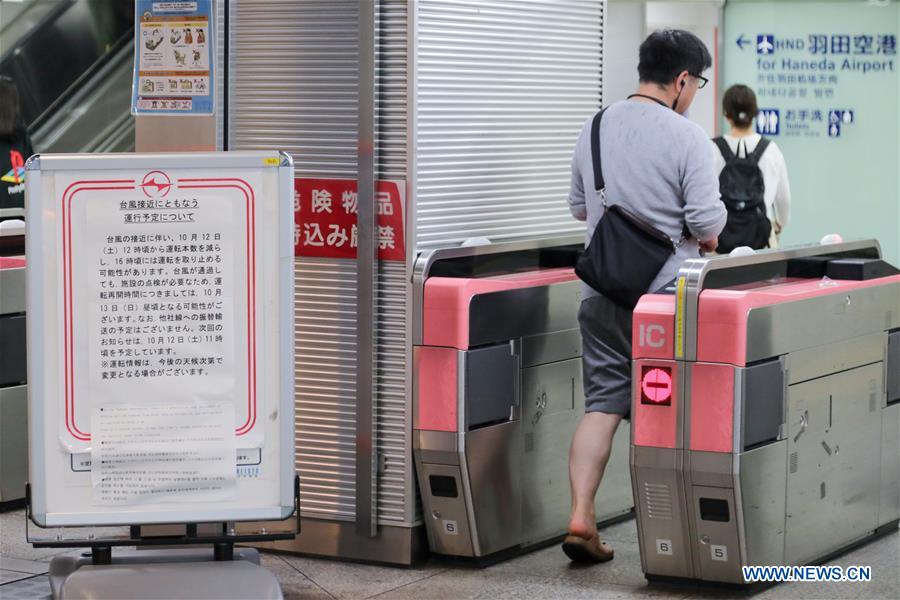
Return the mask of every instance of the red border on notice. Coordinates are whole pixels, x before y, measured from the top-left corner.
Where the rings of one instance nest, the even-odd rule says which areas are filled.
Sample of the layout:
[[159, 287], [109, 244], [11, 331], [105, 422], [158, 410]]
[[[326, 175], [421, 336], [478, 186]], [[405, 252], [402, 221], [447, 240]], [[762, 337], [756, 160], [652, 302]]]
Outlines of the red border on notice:
[[[73, 360], [72, 275], [71, 246], [71, 204], [74, 197], [80, 191], [135, 190], [137, 182], [133, 180], [119, 179], [115, 180], [82, 180], [70, 184], [63, 193], [61, 202], [63, 249], [64, 321], [65, 418], [66, 428], [73, 437], [81, 441], [91, 441], [91, 435], [80, 430], [75, 422], [75, 409]], [[255, 425], [257, 416], [256, 381], [256, 302], [255, 239], [255, 196], [252, 186], [243, 179], [233, 178], [195, 179], [194, 178], [177, 179], [177, 189], [236, 189], [243, 193], [246, 203], [248, 278], [248, 420], [235, 431], [238, 436], [248, 434]]]

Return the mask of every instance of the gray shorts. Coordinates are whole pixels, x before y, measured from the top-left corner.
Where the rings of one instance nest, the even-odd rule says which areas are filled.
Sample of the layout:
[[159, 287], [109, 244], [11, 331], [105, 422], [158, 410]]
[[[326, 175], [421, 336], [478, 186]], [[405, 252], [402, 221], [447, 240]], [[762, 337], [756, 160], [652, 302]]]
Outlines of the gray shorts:
[[583, 354], [582, 359], [586, 412], [602, 412], [622, 415], [626, 418], [630, 418], [631, 398], [631, 356], [632, 312], [617, 305], [603, 296], [597, 294], [582, 301], [578, 315], [582, 339]]

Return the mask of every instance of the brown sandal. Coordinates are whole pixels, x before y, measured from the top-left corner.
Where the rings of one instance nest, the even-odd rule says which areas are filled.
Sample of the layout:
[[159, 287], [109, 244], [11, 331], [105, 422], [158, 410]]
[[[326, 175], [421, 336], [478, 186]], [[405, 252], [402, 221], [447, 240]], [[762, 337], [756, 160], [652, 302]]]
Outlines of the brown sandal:
[[595, 564], [609, 561], [614, 558], [614, 551], [606, 542], [600, 541], [598, 533], [588, 539], [574, 535], [568, 535], [564, 540], [562, 546], [563, 551], [573, 562]]

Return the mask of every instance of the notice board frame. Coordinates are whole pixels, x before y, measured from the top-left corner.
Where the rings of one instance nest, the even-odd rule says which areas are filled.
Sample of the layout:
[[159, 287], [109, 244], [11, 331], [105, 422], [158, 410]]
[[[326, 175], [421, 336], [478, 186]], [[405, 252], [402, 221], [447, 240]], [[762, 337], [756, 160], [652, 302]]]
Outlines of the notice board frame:
[[[252, 152], [85, 154], [35, 155], [26, 164], [27, 232], [25, 250], [31, 264], [27, 274], [28, 307], [29, 409], [29, 517], [39, 527], [125, 526], [171, 523], [203, 523], [284, 520], [296, 511], [296, 476], [294, 464], [293, 291], [294, 284], [293, 161], [287, 153], [271, 151]], [[64, 385], [60, 381], [60, 364], [45, 360], [48, 348], [61, 345], [59, 309], [51, 295], [58, 295], [63, 276], [58, 268], [59, 240], [56, 231], [62, 226], [64, 190], [56, 189], [57, 176], [76, 175], [84, 190], [100, 187], [124, 190], [133, 197], [143, 191], [149, 180], [135, 173], [165, 172], [167, 178], [151, 177], [148, 184], [157, 189], [160, 182], [174, 190], [200, 179], [229, 182], [220, 186], [253, 198], [254, 212], [246, 215], [247, 269], [260, 272], [253, 299], [253, 331], [248, 335], [262, 351], [262, 360], [271, 362], [261, 410], [251, 411], [274, 437], [277, 447], [265, 450], [273, 463], [268, 476], [255, 481], [236, 482], [235, 500], [215, 502], [171, 502], [169, 506], [141, 510], [141, 505], [108, 506], [95, 504], [86, 508], [82, 491], [72, 494], [71, 507], [60, 508], [60, 495], [67, 492], [66, 478], [54, 477], [64, 470], [58, 463], [71, 460], [74, 450], [65, 451], [48, 420], [59, 418]], [[65, 419], [69, 424], [69, 407], [65, 405]], [[115, 186], [109, 181], [129, 182]], [[258, 382], [251, 383], [255, 395]], [[270, 501], [256, 501], [265, 495]]]

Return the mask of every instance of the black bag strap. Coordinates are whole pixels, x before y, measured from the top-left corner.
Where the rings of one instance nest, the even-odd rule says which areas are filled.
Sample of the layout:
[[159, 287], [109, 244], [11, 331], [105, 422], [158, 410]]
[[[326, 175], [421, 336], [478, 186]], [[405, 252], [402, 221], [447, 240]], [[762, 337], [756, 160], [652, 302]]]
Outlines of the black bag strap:
[[769, 140], [763, 137], [762, 136], [753, 152], [750, 156], [754, 163], [754, 164], [758, 164], [759, 160], [760, 160], [763, 153], [769, 144]]
[[729, 146], [726, 140], [721, 135], [713, 139], [713, 141], [718, 148], [723, 157], [727, 163], [730, 162], [736, 158], [736, 156]]
[[599, 195], [601, 190], [605, 189], [605, 181], [602, 174], [602, 169], [599, 138], [600, 124], [606, 108], [601, 109], [593, 118], [591, 129], [591, 150], [595, 188]]

